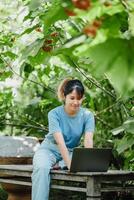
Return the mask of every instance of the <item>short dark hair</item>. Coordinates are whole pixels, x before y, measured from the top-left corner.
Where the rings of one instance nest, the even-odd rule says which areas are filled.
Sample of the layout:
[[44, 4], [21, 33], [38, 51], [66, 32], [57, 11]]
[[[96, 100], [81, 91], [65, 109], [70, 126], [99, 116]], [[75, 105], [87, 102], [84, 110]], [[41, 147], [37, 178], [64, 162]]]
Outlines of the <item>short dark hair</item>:
[[64, 99], [66, 96], [67, 95], [73, 91], [73, 90], [77, 90], [76, 91], [80, 99], [83, 97], [84, 93], [84, 87], [81, 81], [77, 79], [67, 78], [63, 80], [58, 87], [57, 94], [59, 101], [64, 101]]
[[68, 95], [69, 94], [74, 90], [76, 90], [77, 93], [80, 99], [83, 97], [84, 93], [84, 87], [81, 81], [77, 79], [73, 79], [75, 80], [69, 80], [66, 84], [63, 89], [64, 96]]

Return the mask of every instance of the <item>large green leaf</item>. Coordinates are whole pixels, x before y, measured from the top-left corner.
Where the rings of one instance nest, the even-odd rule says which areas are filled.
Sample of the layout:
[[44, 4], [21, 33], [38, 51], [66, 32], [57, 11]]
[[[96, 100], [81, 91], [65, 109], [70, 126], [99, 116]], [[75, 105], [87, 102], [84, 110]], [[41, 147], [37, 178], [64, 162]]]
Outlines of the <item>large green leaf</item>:
[[132, 117], [123, 122], [122, 126], [116, 128], [111, 130], [111, 132], [114, 134], [112, 135], [117, 135], [125, 131], [129, 133], [133, 133], [134, 135], [134, 118]]
[[119, 154], [122, 153], [129, 148], [133, 147], [131, 146], [134, 145], [134, 139], [130, 136], [131, 137], [126, 136], [128, 137], [124, 136], [121, 140], [118, 140], [117, 146], [117, 150]]
[[42, 40], [37, 40], [35, 41], [30, 45], [26, 47], [25, 46], [25, 50], [24, 48], [21, 53], [22, 53], [22, 57], [21, 55], [20, 60], [25, 60], [29, 57], [27, 56], [36, 56], [36, 55], [41, 47], [43, 46], [44, 41]]
[[110, 39], [103, 43], [90, 47], [86, 50], [84, 55], [90, 57], [92, 60], [94, 64], [94, 75], [101, 76], [105, 73], [106, 73], [109, 79], [113, 85], [115, 89], [119, 94], [126, 95], [129, 90], [129, 87], [131, 87], [131, 90], [134, 89], [134, 85], [133, 84], [130, 80], [132, 79], [132, 71], [134, 71], [134, 59], [132, 55], [134, 55], [134, 38], [133, 38], [129, 40], [124, 39], [112, 38], [114, 39]]
[[30, 11], [33, 11], [39, 8], [43, 1], [44, 0], [37, 0], [39, 1], [35, 0], [31, 0], [29, 6]]
[[86, 12], [82, 10], [76, 9], [76, 13], [83, 19], [85, 19], [89, 21], [90, 23], [93, 19], [98, 18], [102, 16], [107, 15], [111, 16], [116, 14], [119, 13], [123, 12], [125, 10], [122, 4], [117, 1], [112, 1], [112, 6], [106, 6], [103, 4], [103, 0], [102, 2], [100, 1], [92, 1], [92, 5], [88, 11]]
[[8, 71], [0, 73], [0, 81], [5, 81], [5, 79], [11, 77], [12, 76], [12, 72]]
[[51, 7], [47, 9], [49, 10], [47, 11], [46, 11], [44, 15], [41, 16], [41, 19], [44, 24], [45, 33], [48, 29], [49, 29], [51, 25], [54, 25], [56, 21], [61, 20], [69, 18], [68, 17], [65, 12], [63, 7], [62, 6], [62, 1], [60, 0], [53, 0], [52, 3]]
[[129, 88], [128, 87], [128, 83], [127, 78], [129, 75], [129, 67], [127, 61], [128, 60], [124, 58], [123, 55], [120, 55], [116, 57], [112, 64], [111, 68], [107, 70], [109, 71], [105, 73], [107, 74], [107, 76], [111, 83], [114, 87], [118, 93], [119, 94], [123, 96]]
[[131, 118], [129, 119], [123, 123], [123, 128], [128, 132], [130, 132], [134, 134], [134, 118]]
[[118, 127], [114, 129], [111, 130], [112, 134], [115, 136], [123, 132], [124, 130], [125, 129], [121, 126], [119, 127]]

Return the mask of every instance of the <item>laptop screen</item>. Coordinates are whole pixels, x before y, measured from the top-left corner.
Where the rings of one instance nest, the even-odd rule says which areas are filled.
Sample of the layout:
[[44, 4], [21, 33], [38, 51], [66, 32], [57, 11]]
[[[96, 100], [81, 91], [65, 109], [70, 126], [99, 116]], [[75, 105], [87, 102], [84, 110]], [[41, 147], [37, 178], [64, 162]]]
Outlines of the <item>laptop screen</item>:
[[82, 148], [76, 147], [78, 148], [74, 148], [72, 158], [70, 170], [70, 172], [105, 172], [107, 171], [111, 160], [112, 154], [112, 149], [108, 148]]

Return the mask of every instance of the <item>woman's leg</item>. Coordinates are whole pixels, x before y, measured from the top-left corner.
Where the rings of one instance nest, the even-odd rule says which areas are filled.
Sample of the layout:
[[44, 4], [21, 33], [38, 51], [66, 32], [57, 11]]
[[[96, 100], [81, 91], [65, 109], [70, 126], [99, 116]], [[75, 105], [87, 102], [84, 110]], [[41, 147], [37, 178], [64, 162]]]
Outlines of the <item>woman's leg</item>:
[[33, 166], [32, 183], [32, 200], [47, 200], [49, 199], [49, 195], [50, 179], [50, 170], [52, 166], [56, 163], [56, 159], [55, 155], [50, 151], [52, 150], [46, 149], [40, 149], [35, 153], [33, 161]]

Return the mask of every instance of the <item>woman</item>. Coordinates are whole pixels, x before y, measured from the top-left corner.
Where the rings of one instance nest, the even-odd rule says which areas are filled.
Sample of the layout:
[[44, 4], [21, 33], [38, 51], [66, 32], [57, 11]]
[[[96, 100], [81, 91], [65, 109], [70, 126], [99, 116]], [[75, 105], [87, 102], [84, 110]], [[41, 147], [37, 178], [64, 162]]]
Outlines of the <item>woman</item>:
[[84, 135], [84, 148], [93, 148], [94, 117], [93, 114], [89, 111], [81, 106], [83, 100], [84, 94], [84, 88], [80, 80], [76, 79], [72, 80], [73, 79], [65, 79], [60, 85], [58, 89], [58, 94], [59, 100], [63, 100], [63, 105], [57, 107], [53, 109], [48, 113], [49, 131], [41, 145], [34, 155], [33, 163], [32, 186], [32, 200], [49, 200], [50, 173], [50, 169], [58, 162], [64, 160], [60, 164], [63, 168], [64, 164], [70, 170], [71, 158], [73, 148], [78, 146], [82, 135]]

